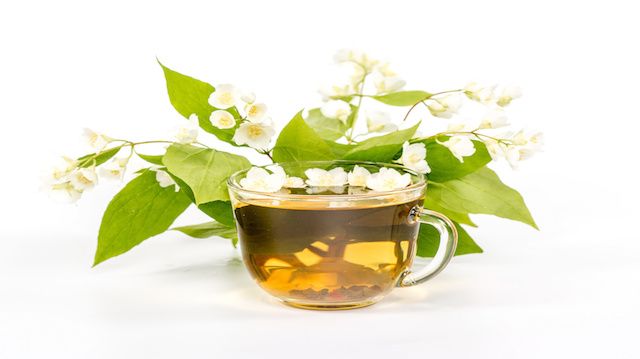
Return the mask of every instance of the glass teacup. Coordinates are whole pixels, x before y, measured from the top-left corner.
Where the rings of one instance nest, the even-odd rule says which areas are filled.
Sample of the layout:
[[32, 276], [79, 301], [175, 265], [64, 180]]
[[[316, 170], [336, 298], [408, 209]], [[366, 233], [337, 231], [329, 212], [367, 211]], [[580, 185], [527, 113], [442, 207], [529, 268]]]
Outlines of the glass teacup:
[[[308, 309], [332, 310], [362, 307], [376, 303], [397, 286], [410, 286], [426, 281], [439, 273], [449, 262], [455, 251], [457, 240], [457, 230], [446, 216], [422, 208], [426, 187], [424, 175], [398, 165], [352, 161], [312, 161], [278, 164], [287, 175], [305, 178], [305, 171], [314, 168], [328, 170], [339, 168], [349, 172], [357, 166], [373, 174], [384, 168], [391, 169], [411, 179], [407, 187], [376, 191], [357, 186], [344, 186], [284, 188], [274, 193], [251, 190], [241, 187], [241, 180], [247, 176], [248, 170], [237, 172], [229, 178], [228, 185], [234, 212], [243, 260], [250, 273], [262, 289], [291, 306]], [[416, 252], [416, 244], [420, 222], [434, 226], [441, 234], [439, 249], [430, 264], [414, 273], [409, 270]]]

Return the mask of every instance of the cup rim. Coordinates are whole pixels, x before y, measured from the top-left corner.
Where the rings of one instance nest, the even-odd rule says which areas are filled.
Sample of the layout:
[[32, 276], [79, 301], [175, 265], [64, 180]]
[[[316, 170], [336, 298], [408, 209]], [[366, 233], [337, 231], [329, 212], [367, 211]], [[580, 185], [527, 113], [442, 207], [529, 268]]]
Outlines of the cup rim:
[[[402, 165], [398, 164], [370, 161], [348, 160], [313, 160], [315, 161], [277, 162], [260, 166], [253, 166], [233, 173], [227, 180], [227, 184], [228, 188], [238, 193], [263, 197], [292, 200], [306, 200], [315, 199], [341, 201], [355, 199], [367, 199], [391, 195], [395, 195], [413, 191], [420, 189], [426, 189], [427, 183], [425, 175]], [[418, 182], [412, 184], [406, 187], [389, 191], [371, 191], [363, 193], [353, 194], [295, 194], [276, 192], [265, 192], [243, 189], [235, 178], [243, 173], [248, 172], [252, 167], [266, 168], [270, 166], [277, 165], [281, 166], [307, 164], [311, 165], [318, 164], [337, 163], [342, 164], [365, 165], [400, 169], [418, 178]]]

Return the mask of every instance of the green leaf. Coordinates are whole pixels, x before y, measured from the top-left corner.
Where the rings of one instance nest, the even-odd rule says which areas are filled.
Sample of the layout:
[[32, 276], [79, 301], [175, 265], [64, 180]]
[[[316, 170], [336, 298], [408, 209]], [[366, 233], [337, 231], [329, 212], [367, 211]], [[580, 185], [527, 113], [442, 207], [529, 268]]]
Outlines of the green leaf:
[[[213, 201], [197, 205], [197, 208], [204, 213], [218, 222], [231, 227], [235, 227], [235, 221], [233, 215], [233, 211], [230, 202], [226, 201]], [[195, 198], [193, 192], [185, 182], [170, 173], [170, 174], [188, 198], [195, 204]]]
[[162, 161], [170, 173], [176, 176], [186, 183], [192, 191], [197, 205], [213, 201], [225, 201], [229, 199], [226, 182], [229, 176], [236, 172], [250, 167], [251, 163], [244, 157], [221, 151], [174, 143], [168, 149]]
[[179, 231], [189, 236], [196, 238], [208, 238], [214, 236], [216, 236], [232, 240], [232, 242], [235, 246], [238, 240], [237, 233], [235, 227], [229, 227], [217, 222], [212, 221], [195, 225], [184, 226], [180, 227], [172, 228], [172, 230]]
[[371, 97], [383, 103], [394, 106], [411, 106], [424, 100], [428, 99], [431, 95], [430, 93], [423, 91], [401, 91], [377, 96], [373, 96]]
[[[421, 225], [420, 227], [418, 239], [417, 251], [416, 255], [422, 257], [432, 257], [436, 254], [440, 240], [439, 232], [432, 226], [428, 225]], [[455, 255], [460, 255], [477, 253], [481, 253], [484, 251], [475, 242], [464, 229], [464, 228], [457, 223], [453, 222], [458, 232], [458, 244], [456, 248]]]
[[424, 208], [438, 212], [444, 215], [453, 221], [461, 224], [465, 224], [474, 227], [478, 226], [472, 221], [467, 213], [456, 212], [443, 207], [429, 195], [429, 185], [427, 188], [427, 195], [424, 204]]
[[273, 157], [276, 162], [293, 162], [319, 160], [332, 160], [336, 158], [332, 150], [329, 146], [304, 120], [299, 111], [295, 116], [284, 128], [277, 139], [276, 144], [273, 150]]
[[77, 159], [78, 163], [78, 167], [90, 167], [94, 165], [98, 166], [104, 163], [113, 157], [121, 150], [122, 146], [118, 146], [113, 148], [96, 153], [88, 154]]
[[334, 154], [335, 158], [341, 158], [347, 153], [357, 146], [353, 144], [344, 144], [338, 143], [331, 141], [326, 141], [327, 145], [330, 147]]
[[347, 123], [333, 118], [328, 118], [324, 116], [319, 108], [316, 108], [309, 111], [308, 115], [304, 121], [316, 132], [316, 134], [320, 137], [326, 140], [334, 141], [344, 136], [345, 133], [348, 129]]
[[98, 244], [94, 262], [94, 266], [108, 259], [126, 252], [148, 238], [164, 232], [174, 221], [191, 203], [186, 195], [180, 192], [175, 192], [174, 186], [161, 188], [156, 180], [154, 172], [147, 170], [127, 184], [110, 202], [103, 216], [98, 237]]
[[391, 162], [394, 157], [402, 148], [403, 143], [411, 139], [415, 133], [419, 124], [416, 125], [408, 129], [392, 132], [388, 134], [376, 137], [370, 138], [359, 143], [342, 157], [342, 159], [349, 160], [360, 160], [378, 162]]
[[[179, 73], [168, 68], [158, 61], [163, 70], [165, 76], [169, 98], [172, 105], [180, 114], [186, 118], [195, 113], [199, 119], [199, 124], [202, 129], [213, 134], [219, 139], [229, 143], [234, 144], [232, 140], [236, 128], [228, 129], [220, 129], [212, 125], [209, 118], [211, 114], [216, 108], [210, 105], [208, 101], [210, 94], [214, 92], [215, 88], [211, 85], [207, 83]], [[226, 110], [237, 118], [239, 118], [239, 114], [235, 108], [231, 108]]]
[[148, 155], [137, 153], [138, 156], [142, 159], [152, 164], [162, 166], [164, 165], [162, 161], [163, 157], [163, 155]]
[[[432, 171], [427, 176], [430, 181], [443, 182], [453, 179], [462, 177], [475, 171], [483, 167], [491, 161], [491, 157], [487, 150], [485, 145], [480, 141], [472, 140], [476, 150], [472, 156], [464, 157], [464, 162], [460, 162], [451, 152], [448, 148], [440, 144], [434, 138], [423, 141], [427, 150], [427, 155], [426, 159]], [[443, 136], [438, 140], [441, 142], [447, 141], [449, 137]]]
[[476, 213], [493, 215], [522, 222], [538, 229], [521, 195], [515, 190], [505, 185], [493, 171], [485, 167], [463, 177], [441, 183], [431, 182], [427, 197], [436, 202], [446, 209], [460, 213]]

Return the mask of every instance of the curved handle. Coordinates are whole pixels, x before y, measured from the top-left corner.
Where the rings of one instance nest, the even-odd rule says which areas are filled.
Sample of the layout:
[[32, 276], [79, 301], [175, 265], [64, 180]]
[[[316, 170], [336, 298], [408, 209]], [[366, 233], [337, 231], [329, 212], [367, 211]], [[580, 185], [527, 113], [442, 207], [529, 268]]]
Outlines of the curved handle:
[[407, 287], [422, 283], [434, 277], [442, 271], [447, 265], [455, 253], [458, 239], [458, 233], [453, 223], [445, 216], [436, 212], [415, 207], [410, 214], [410, 219], [419, 221], [422, 224], [427, 224], [433, 226], [440, 234], [440, 240], [439, 247], [433, 259], [428, 265], [414, 273], [409, 270], [405, 271], [398, 282], [398, 287]]

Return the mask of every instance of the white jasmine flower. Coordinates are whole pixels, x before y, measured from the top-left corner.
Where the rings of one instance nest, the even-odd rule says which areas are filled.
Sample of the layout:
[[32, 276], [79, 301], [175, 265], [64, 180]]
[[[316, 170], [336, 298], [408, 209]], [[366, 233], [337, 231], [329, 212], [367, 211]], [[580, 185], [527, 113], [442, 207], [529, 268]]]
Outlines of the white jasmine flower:
[[291, 177], [287, 175], [282, 167], [278, 165], [271, 165], [265, 168], [269, 170], [275, 175], [281, 176], [283, 179], [283, 187], [288, 188], [301, 188], [305, 187], [304, 179], [297, 177]]
[[258, 122], [265, 117], [267, 109], [266, 105], [262, 103], [250, 103], [252, 104], [248, 104], [245, 108], [247, 120], [251, 121], [252, 122]]
[[426, 160], [426, 146], [422, 143], [409, 144], [409, 142], [405, 142], [403, 145], [403, 149], [400, 161], [404, 166], [413, 170], [420, 173], [429, 173], [431, 170]]
[[351, 109], [350, 105], [346, 102], [341, 100], [329, 100], [321, 107], [321, 111], [322, 115], [328, 118], [332, 118], [337, 119], [345, 123], [350, 115], [351, 113]]
[[335, 53], [333, 58], [334, 62], [340, 64], [342, 63], [354, 61], [356, 57], [356, 54], [355, 50], [349, 49], [340, 49]]
[[432, 115], [438, 117], [448, 119], [452, 117], [459, 109], [462, 105], [462, 100], [458, 94], [452, 94], [436, 98], [430, 99], [431, 101], [428, 102], [427, 106]]
[[346, 84], [344, 85], [333, 85], [328, 88], [323, 88], [318, 91], [322, 95], [322, 100], [326, 102], [333, 98], [341, 97], [350, 95], [355, 92], [351, 84]]
[[519, 153], [518, 160], [525, 160], [531, 158], [533, 155], [541, 150], [543, 143], [543, 134], [539, 132], [534, 134], [530, 136], [526, 136], [521, 130], [519, 133], [515, 135], [513, 140], [517, 147]]
[[55, 166], [51, 174], [51, 179], [54, 181], [61, 181], [66, 180], [68, 175], [70, 174], [72, 170], [76, 168], [77, 164], [77, 161], [68, 157], [62, 156], [63, 162]]
[[274, 173], [270, 173], [263, 168], [256, 167], [252, 167], [247, 173], [246, 177], [240, 180], [240, 185], [245, 189], [255, 191], [272, 193], [277, 192], [282, 188], [285, 182], [284, 172], [280, 173], [276, 172]]
[[509, 105], [513, 99], [516, 99], [522, 96], [522, 92], [520, 88], [516, 86], [505, 86], [500, 89], [494, 96], [496, 97], [496, 104], [502, 107]]
[[211, 113], [210, 117], [210, 121], [212, 124], [214, 126], [221, 129], [229, 129], [235, 127], [236, 121], [233, 115], [229, 112], [225, 110], [216, 110]]
[[251, 104], [255, 102], [256, 97], [255, 93], [251, 92], [246, 92], [242, 91], [240, 94], [240, 100], [248, 104]]
[[306, 187], [305, 182], [302, 178], [299, 177], [287, 176], [284, 183], [283, 187], [290, 188], [302, 188]]
[[309, 169], [305, 171], [305, 175], [309, 178], [306, 181], [307, 185], [314, 187], [327, 187], [342, 186], [348, 183], [348, 175], [342, 167], [338, 167], [328, 171], [321, 169], [315, 168]]
[[179, 187], [172, 177], [165, 171], [164, 170], [156, 169], [151, 169], [156, 172], [156, 180], [160, 186], [160, 187], [165, 188], [172, 186], [174, 186], [175, 192], [179, 192]]
[[385, 191], [389, 191], [406, 187], [411, 184], [411, 177], [408, 173], [402, 174], [396, 170], [391, 168], [380, 168], [379, 172], [371, 174], [371, 176], [367, 179], [366, 186], [372, 190], [381, 192]]
[[517, 169], [518, 165], [518, 163], [520, 160], [520, 151], [518, 147], [516, 146], [508, 146], [505, 151], [505, 156], [508, 162], [513, 169]]
[[484, 87], [475, 82], [471, 82], [464, 88], [464, 92], [467, 97], [472, 100], [484, 103], [492, 101], [494, 89], [495, 89], [495, 85]]
[[220, 109], [227, 109], [233, 107], [237, 105], [239, 101], [241, 96], [239, 92], [234, 85], [226, 84], [222, 84], [217, 86], [214, 92], [210, 96], [208, 100], [209, 104], [214, 107]]
[[466, 119], [454, 119], [449, 122], [447, 126], [447, 131], [450, 132], [468, 132], [476, 128], [472, 122]]
[[123, 178], [128, 160], [128, 158], [119, 158], [111, 161], [107, 164], [99, 168], [99, 173], [101, 177], [109, 179], [120, 180]]
[[397, 73], [391, 69], [389, 63], [387, 62], [376, 67], [375, 71], [381, 74], [382, 76], [387, 77], [396, 77]]
[[245, 144], [253, 148], [264, 150], [268, 149], [271, 139], [275, 133], [273, 126], [269, 123], [265, 122], [259, 123], [255, 123], [247, 121], [240, 124], [233, 138], [234, 142], [239, 145], [243, 145]]
[[51, 186], [52, 192], [55, 198], [60, 199], [68, 203], [74, 203], [79, 200], [82, 194], [82, 191], [76, 190], [70, 182], [61, 183], [55, 184]]
[[508, 120], [504, 112], [501, 108], [494, 108], [485, 114], [481, 121], [480, 120], [479, 129], [494, 129], [509, 126]]
[[334, 56], [334, 61], [339, 64], [344, 63], [351, 62], [363, 67], [367, 72], [371, 72], [378, 63], [378, 61], [372, 58], [367, 54], [357, 50], [349, 49], [340, 49]]
[[187, 122], [180, 127], [176, 136], [176, 142], [183, 144], [190, 144], [196, 142], [198, 136], [199, 128], [198, 117], [194, 112], [189, 118]]
[[106, 145], [110, 143], [112, 139], [106, 135], [95, 132], [91, 129], [85, 128], [83, 133], [83, 137], [84, 137], [89, 146], [97, 151], [101, 151]]
[[355, 165], [352, 171], [348, 173], [348, 185], [353, 186], [365, 187], [367, 180], [371, 174], [366, 168]]
[[368, 131], [371, 132], [381, 132], [379, 133], [389, 132], [397, 130], [397, 126], [391, 122], [391, 118], [389, 114], [385, 112], [379, 111], [374, 111], [366, 114]]
[[505, 155], [506, 147], [502, 144], [495, 140], [491, 139], [485, 139], [484, 143], [490, 155], [493, 160], [497, 160]]
[[80, 168], [72, 172], [69, 176], [69, 181], [71, 185], [77, 191], [82, 192], [95, 186], [98, 180], [96, 172], [94, 167], [90, 167], [86, 168]]
[[457, 159], [462, 163], [464, 162], [464, 157], [470, 156], [474, 154], [476, 150], [474, 145], [472, 141], [468, 137], [464, 136], [453, 136], [448, 140], [440, 144], [448, 148]]
[[402, 78], [396, 76], [392, 77], [383, 76], [376, 73], [373, 77], [374, 84], [378, 95], [383, 94], [389, 93], [397, 91], [401, 89], [405, 86], [406, 82]]

